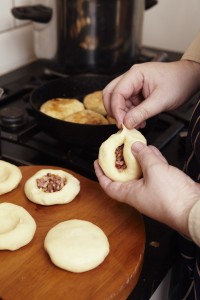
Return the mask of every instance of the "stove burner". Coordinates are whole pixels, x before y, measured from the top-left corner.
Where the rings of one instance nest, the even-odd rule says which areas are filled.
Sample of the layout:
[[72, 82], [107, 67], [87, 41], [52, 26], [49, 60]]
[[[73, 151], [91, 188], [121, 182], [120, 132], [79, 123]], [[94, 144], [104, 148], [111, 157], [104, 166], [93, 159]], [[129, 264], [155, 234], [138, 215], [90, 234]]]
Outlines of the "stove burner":
[[6, 107], [1, 110], [0, 115], [0, 122], [2, 127], [9, 129], [7, 128], [13, 129], [18, 128], [24, 125], [25, 123], [25, 114], [23, 109], [14, 106], [12, 107]]

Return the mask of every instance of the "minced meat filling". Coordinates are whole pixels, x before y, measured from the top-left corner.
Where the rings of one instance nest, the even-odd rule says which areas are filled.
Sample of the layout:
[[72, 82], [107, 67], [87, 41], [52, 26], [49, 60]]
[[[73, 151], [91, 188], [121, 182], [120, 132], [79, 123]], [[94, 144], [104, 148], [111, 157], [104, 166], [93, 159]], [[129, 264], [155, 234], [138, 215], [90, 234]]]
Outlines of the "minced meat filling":
[[60, 176], [55, 174], [47, 173], [47, 174], [40, 178], [36, 179], [37, 186], [38, 188], [43, 190], [44, 192], [51, 193], [59, 191], [66, 185], [67, 179], [65, 178], [60, 177]]
[[122, 171], [127, 168], [127, 166], [124, 159], [123, 155], [123, 151], [124, 145], [123, 143], [122, 145], [118, 146], [115, 151], [116, 160], [115, 163], [115, 167], [120, 171]]

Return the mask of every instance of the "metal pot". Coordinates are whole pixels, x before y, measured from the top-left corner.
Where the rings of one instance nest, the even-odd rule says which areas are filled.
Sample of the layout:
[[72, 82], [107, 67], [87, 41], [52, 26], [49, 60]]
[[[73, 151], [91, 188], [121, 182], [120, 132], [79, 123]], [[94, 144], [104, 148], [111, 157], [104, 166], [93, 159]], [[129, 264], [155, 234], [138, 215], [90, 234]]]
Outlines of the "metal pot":
[[124, 71], [135, 62], [140, 51], [144, 10], [154, 5], [158, 2], [154, 0], [116, 0], [45, 0], [46, 6], [38, 4], [41, 1], [33, 0], [30, 6], [16, 7], [11, 10], [15, 18], [32, 20], [34, 29], [34, 43], [36, 56], [44, 61], [45, 65], [50, 69], [69, 74], [85, 73], [89, 72], [96, 73], [112, 73]]

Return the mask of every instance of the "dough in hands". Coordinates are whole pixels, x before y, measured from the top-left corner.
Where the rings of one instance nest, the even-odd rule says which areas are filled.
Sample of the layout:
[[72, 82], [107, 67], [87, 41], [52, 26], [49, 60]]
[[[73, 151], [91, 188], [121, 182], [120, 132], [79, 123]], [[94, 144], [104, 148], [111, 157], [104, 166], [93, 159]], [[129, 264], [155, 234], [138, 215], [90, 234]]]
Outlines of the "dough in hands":
[[139, 178], [142, 174], [141, 168], [139, 164], [133, 155], [131, 151], [131, 147], [134, 142], [138, 141], [142, 142], [146, 144], [146, 139], [139, 131], [135, 129], [129, 130], [123, 125], [123, 129], [112, 135], [105, 141], [101, 144], [99, 151], [98, 162], [106, 176], [115, 181], [125, 182], [130, 180]]
[[29, 200], [35, 203], [43, 205], [48, 205], [63, 204], [67, 203], [71, 201], [76, 197], [80, 190], [80, 181], [72, 175], [67, 172], [62, 170], [46, 169], [42, 169], [34, 174], [33, 176], [26, 181], [24, 188], [25, 194]]
[[16, 188], [19, 184], [22, 178], [22, 174], [20, 168], [12, 164], [2, 160], [0, 160], [0, 195], [7, 193], [11, 191]]
[[4, 202], [0, 204], [0, 250], [16, 250], [29, 243], [33, 239], [36, 229], [36, 224], [34, 220], [30, 214], [22, 207], [11, 203]]
[[59, 223], [48, 232], [45, 238], [44, 247], [50, 257], [52, 262], [57, 266], [65, 270], [78, 273], [87, 271], [95, 268], [102, 263], [109, 252], [109, 243], [107, 237], [103, 231], [99, 227], [92, 223], [88, 221], [74, 219]]

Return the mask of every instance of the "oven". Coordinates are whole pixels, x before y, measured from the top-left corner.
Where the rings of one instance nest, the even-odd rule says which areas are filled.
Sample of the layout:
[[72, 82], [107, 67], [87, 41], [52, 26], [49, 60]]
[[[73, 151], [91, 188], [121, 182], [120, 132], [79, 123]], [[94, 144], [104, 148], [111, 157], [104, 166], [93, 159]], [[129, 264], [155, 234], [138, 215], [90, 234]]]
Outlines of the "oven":
[[[46, 69], [39, 60], [38, 61], [7, 74], [0, 77], [0, 86], [5, 91], [0, 99], [0, 122], [1, 126], [0, 157], [2, 159], [20, 166], [25, 165], [53, 165], [67, 168], [76, 172], [92, 180], [96, 180], [93, 165], [94, 160], [97, 158], [98, 152], [95, 148], [88, 152], [87, 149], [70, 145], [64, 144], [43, 132], [35, 118], [29, 102], [30, 95], [33, 90], [43, 84], [59, 77], [67, 77], [68, 75], [58, 73]], [[163, 225], [144, 216], [146, 232], [146, 246], [143, 269], [138, 284], [130, 296], [130, 299], [149, 299], [152, 294], [164, 277], [176, 258], [176, 247], [172, 245], [175, 241], [175, 233], [170, 229]], [[198, 92], [189, 102], [173, 112], [165, 113], [160, 114], [148, 128], [148, 124], [143, 132], [149, 143], [158, 147], [170, 163], [178, 168], [182, 168], [184, 157], [184, 144], [188, 125], [193, 108], [199, 96]], [[138, 60], [138, 63], [153, 60], [161, 60], [170, 61], [179, 59], [182, 56], [178, 53], [168, 52], [161, 52], [154, 49], [150, 49], [144, 48]]]

